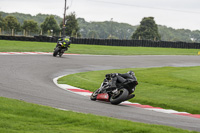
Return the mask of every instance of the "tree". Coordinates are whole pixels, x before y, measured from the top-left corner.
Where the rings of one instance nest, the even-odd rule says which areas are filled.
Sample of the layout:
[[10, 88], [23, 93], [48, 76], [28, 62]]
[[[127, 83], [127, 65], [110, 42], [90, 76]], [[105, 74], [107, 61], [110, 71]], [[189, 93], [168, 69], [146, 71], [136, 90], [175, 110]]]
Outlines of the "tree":
[[160, 36], [158, 32], [158, 27], [156, 23], [155, 22], [153, 17], [144, 17], [140, 23], [140, 25], [133, 34], [132, 37], [132, 39], [145, 39], [149, 40], [147, 39], [154, 40], [160, 40]]
[[90, 31], [90, 33], [89, 31], [87, 37], [90, 38], [99, 38], [98, 34], [94, 31]]
[[7, 16], [4, 18], [4, 22], [5, 30], [10, 30], [14, 29], [15, 31], [19, 31], [20, 29], [20, 24], [16, 18], [12, 16]]
[[200, 31], [196, 30], [194, 31], [193, 32], [191, 36], [192, 41], [196, 42], [200, 42]]
[[27, 32], [31, 32], [35, 33], [39, 30], [38, 23], [33, 20], [25, 20], [22, 26], [23, 29]]
[[45, 34], [51, 31], [54, 32], [52, 33], [58, 35], [60, 31], [60, 29], [53, 15], [48, 16], [50, 17], [46, 17], [46, 19], [44, 21], [41, 25], [42, 32]]
[[117, 36], [111, 35], [110, 36], [109, 35], [107, 39], [120, 39], [116, 37]]
[[4, 26], [4, 20], [1, 14], [0, 15], [0, 28], [3, 28]]
[[[77, 21], [75, 12], [71, 13], [70, 15], [66, 16], [66, 21], [65, 19], [66, 23], [65, 25], [66, 27], [65, 31], [67, 36], [76, 36], [80, 37], [80, 32], [79, 31], [80, 29]], [[63, 26], [63, 22], [61, 22], [60, 25], [61, 29]]]

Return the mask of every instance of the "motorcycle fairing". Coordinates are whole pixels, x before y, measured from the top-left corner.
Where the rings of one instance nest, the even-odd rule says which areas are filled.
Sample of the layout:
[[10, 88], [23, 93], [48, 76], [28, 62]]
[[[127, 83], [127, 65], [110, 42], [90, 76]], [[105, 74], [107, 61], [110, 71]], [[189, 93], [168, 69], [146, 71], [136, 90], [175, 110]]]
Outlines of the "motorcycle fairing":
[[98, 94], [96, 98], [97, 100], [108, 101], [109, 101], [109, 95], [106, 93], [100, 93], [102, 94]]

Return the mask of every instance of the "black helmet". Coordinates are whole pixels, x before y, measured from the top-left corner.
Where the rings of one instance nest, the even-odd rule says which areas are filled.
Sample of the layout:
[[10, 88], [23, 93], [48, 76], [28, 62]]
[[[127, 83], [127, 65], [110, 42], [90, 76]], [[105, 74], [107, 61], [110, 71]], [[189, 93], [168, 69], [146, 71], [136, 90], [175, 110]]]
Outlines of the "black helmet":
[[128, 71], [127, 73], [133, 76], [136, 74], [132, 71]]

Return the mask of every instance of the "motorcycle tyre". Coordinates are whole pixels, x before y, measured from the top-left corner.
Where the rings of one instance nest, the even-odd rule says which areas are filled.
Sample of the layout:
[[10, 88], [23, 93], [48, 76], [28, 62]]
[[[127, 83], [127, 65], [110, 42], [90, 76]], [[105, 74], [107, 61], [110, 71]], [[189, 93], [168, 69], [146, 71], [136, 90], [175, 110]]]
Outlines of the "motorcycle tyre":
[[94, 91], [91, 95], [90, 98], [92, 101], [96, 101], [96, 97], [98, 96], [92, 96], [99, 90]]
[[58, 48], [55, 48], [53, 55], [55, 57], [56, 57], [60, 49], [61, 48], [56, 47]]
[[129, 94], [128, 90], [126, 89], [121, 89], [118, 91], [122, 91], [118, 97], [116, 98], [113, 97], [115, 96], [111, 96], [110, 100], [111, 104], [112, 104], [116, 105], [126, 100], [126, 99]]
[[59, 53], [59, 57], [61, 57], [63, 54], [64, 53]]
[[59, 56], [60, 57], [64, 54], [65, 50], [61, 49], [61, 53], [60, 51]]

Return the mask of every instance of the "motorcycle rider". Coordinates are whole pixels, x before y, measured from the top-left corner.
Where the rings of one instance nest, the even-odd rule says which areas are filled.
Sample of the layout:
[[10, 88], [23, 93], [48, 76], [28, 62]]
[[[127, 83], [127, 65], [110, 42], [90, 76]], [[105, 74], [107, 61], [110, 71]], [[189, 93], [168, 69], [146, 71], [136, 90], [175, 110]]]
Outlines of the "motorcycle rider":
[[[63, 49], [64, 51], [68, 50], [68, 47], [70, 47], [71, 42], [69, 37], [62, 37], [64, 38], [60, 38], [58, 39], [56, 47], [58, 47], [59, 43], [62, 43], [64, 45]], [[55, 48], [54, 47], [54, 49], [55, 49]]]
[[[130, 83], [128, 82], [136, 81], [136, 85], [138, 84], [135, 74], [133, 71], [128, 71], [128, 72], [123, 74], [117, 73], [106, 74], [105, 77], [106, 75], [106, 80], [111, 80], [111, 85], [109, 89], [113, 89], [112, 90], [116, 89], [117, 86], [116, 85], [117, 81], [119, 83], [126, 84]], [[136, 94], [130, 94], [128, 98], [127, 99], [133, 98], [135, 95]], [[135, 91], [135, 87], [132, 89], [132, 93]]]
[[116, 88], [116, 82], [120, 83], [124, 83], [132, 80], [138, 81], [137, 80], [135, 76], [135, 73], [133, 71], [129, 71], [126, 73], [122, 74], [118, 73], [114, 73], [108, 74], [106, 74], [111, 76], [112, 85], [111, 83], [111, 88], [114, 88], [112, 89]]

